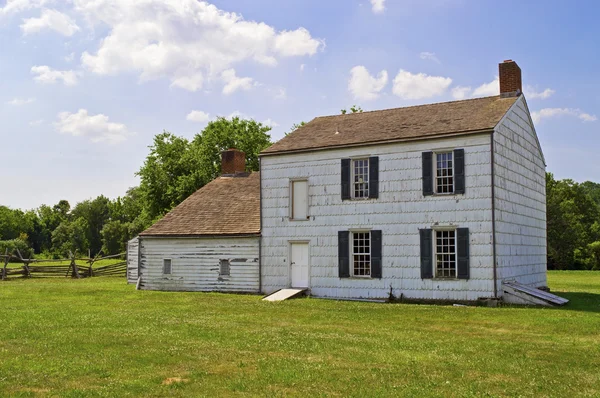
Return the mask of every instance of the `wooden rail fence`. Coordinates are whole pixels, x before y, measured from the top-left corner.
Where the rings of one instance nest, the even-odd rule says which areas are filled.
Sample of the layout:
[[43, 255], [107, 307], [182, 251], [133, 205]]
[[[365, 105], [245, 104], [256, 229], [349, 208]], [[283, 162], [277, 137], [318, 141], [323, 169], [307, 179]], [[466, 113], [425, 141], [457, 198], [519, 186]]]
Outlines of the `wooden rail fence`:
[[[0, 271], [0, 280], [5, 280], [11, 277], [65, 277], [80, 278], [100, 276], [126, 276], [127, 270], [126, 253], [122, 253], [115, 255], [100, 257], [101, 253], [92, 258], [77, 258], [75, 253], [69, 252], [69, 257], [65, 259], [52, 260], [48, 260], [28, 258], [23, 258], [18, 249], [10, 254], [7, 249], [4, 255], [0, 255], [0, 265], [4, 264]], [[116, 263], [94, 267], [94, 263], [112, 258]], [[9, 263], [16, 263], [14, 262], [23, 264], [19, 267], [8, 267]], [[68, 265], [63, 265], [49, 264], [47, 263], [68, 262]]]

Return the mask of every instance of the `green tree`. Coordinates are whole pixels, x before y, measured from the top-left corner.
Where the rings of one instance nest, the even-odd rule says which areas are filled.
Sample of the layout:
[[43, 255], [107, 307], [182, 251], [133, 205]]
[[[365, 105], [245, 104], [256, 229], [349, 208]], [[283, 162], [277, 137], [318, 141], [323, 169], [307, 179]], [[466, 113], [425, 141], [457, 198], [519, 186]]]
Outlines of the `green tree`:
[[80, 253], [87, 253], [87, 250], [90, 246], [89, 241], [87, 239], [89, 228], [86, 218], [81, 217], [71, 221], [63, 221], [52, 233], [53, 250], [59, 257], [66, 256], [70, 251], [74, 253], [76, 250]]
[[197, 190], [220, 174], [221, 152], [232, 147], [246, 152], [246, 170], [258, 170], [258, 153], [271, 144], [268, 132], [271, 128], [252, 120], [246, 120], [235, 117], [231, 119], [220, 118], [209, 123], [201, 133], [196, 135], [191, 142], [167, 132], [157, 135], [150, 147], [150, 153], [137, 174], [141, 180], [138, 194], [143, 198], [144, 205], [143, 210], [132, 224], [138, 229], [150, 220], [156, 220]]
[[[354, 105], [353, 104], [350, 108], [350, 112], [353, 113], [362, 113], [363, 111], [363, 110], [360, 106]], [[344, 108], [345, 109], [341, 109], [341, 114], [347, 114], [348, 111]]]
[[299, 128], [305, 125], [307, 123], [303, 121], [299, 122], [301, 123], [294, 123], [291, 128], [290, 131], [285, 133], [286, 136], [290, 134]]
[[116, 220], [112, 220], [104, 224], [103, 228], [101, 232], [103, 245], [102, 250], [105, 255], [117, 254], [125, 251], [126, 245], [129, 238], [129, 223]]

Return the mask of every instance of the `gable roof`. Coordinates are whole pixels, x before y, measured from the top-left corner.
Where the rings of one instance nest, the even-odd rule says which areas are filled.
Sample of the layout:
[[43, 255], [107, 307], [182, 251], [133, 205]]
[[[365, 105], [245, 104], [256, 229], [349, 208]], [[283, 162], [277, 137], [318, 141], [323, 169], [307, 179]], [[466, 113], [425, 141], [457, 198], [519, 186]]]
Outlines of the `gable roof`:
[[187, 198], [156, 223], [140, 234], [140, 236], [203, 236], [226, 235], [251, 235], [260, 233], [260, 182], [259, 173], [252, 173], [248, 176], [219, 177], [198, 190]]
[[506, 97], [494, 96], [489, 97], [424, 105], [341, 115], [318, 117], [301, 127], [263, 151], [260, 155], [266, 155], [303, 150], [312, 150], [400, 140], [420, 139], [453, 134], [465, 134], [493, 129], [508, 110], [519, 97]]

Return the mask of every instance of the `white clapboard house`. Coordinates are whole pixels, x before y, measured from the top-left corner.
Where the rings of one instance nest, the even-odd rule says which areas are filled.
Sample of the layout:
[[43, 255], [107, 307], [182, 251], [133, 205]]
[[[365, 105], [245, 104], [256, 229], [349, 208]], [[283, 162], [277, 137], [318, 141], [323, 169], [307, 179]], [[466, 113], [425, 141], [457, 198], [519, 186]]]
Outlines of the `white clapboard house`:
[[308, 288], [313, 296], [338, 298], [377, 299], [390, 297], [441, 300], [476, 300], [480, 298], [499, 298], [505, 293], [503, 282], [515, 282], [532, 287], [544, 287], [546, 283], [546, 218], [545, 161], [522, 89], [521, 70], [514, 61], [505, 61], [499, 65], [500, 96], [351, 114], [317, 117], [261, 153], [261, 217], [262, 225], [261, 256], [261, 291], [269, 293], [288, 286]]
[[245, 156], [243, 152], [232, 149], [222, 153], [222, 175], [194, 193], [148, 229], [139, 235], [139, 285], [141, 289], [164, 290], [241, 292], [256, 293], [260, 291], [259, 249], [260, 223], [260, 185], [259, 173], [245, 173]]
[[[499, 64], [500, 96], [316, 118], [260, 153], [261, 173], [243, 174], [243, 153], [226, 150], [223, 160], [224, 175], [202, 188], [139, 237], [139, 275], [142, 288], [169, 290], [209, 290], [271, 293], [289, 287], [307, 289], [312, 296], [346, 299], [383, 299], [392, 297], [425, 300], [450, 300], [471, 301], [483, 298], [500, 298], [518, 303], [523, 289], [546, 287], [546, 218], [545, 161], [522, 89], [520, 68], [512, 60]], [[511, 284], [522, 286], [519, 292], [512, 291]]]

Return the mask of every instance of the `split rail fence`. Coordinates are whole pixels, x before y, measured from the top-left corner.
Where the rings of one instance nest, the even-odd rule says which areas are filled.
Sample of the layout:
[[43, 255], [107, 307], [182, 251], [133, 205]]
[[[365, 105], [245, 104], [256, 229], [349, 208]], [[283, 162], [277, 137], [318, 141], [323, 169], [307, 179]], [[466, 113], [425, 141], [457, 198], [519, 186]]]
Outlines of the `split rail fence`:
[[[95, 258], [77, 258], [75, 253], [69, 253], [69, 258], [54, 260], [50, 260], [27, 258], [23, 258], [18, 249], [11, 253], [6, 251], [4, 255], [0, 255], [0, 259], [4, 266], [0, 270], [0, 280], [6, 280], [12, 277], [65, 277], [80, 278], [102, 276], [121, 276], [125, 277], [127, 273], [127, 268], [126, 253], [122, 253], [115, 255], [100, 257], [101, 252]], [[106, 265], [94, 266], [98, 261], [113, 259], [115, 263]], [[62, 265], [50, 264], [49, 263], [65, 262], [69, 265]], [[19, 263], [23, 265], [15, 267], [14, 263]]]

